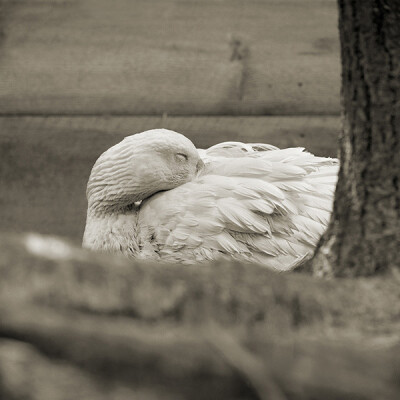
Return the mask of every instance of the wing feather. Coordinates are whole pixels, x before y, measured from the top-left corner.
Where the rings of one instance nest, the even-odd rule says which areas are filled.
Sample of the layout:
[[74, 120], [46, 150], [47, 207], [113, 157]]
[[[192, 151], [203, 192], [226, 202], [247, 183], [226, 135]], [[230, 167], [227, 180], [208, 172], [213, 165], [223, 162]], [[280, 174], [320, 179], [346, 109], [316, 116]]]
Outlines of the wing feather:
[[227, 227], [235, 231], [242, 232], [249, 232], [247, 233], [255, 232], [263, 234], [270, 232], [270, 228], [267, 220], [247, 207], [245, 203], [233, 198], [225, 198], [217, 200], [217, 206], [220, 214]]

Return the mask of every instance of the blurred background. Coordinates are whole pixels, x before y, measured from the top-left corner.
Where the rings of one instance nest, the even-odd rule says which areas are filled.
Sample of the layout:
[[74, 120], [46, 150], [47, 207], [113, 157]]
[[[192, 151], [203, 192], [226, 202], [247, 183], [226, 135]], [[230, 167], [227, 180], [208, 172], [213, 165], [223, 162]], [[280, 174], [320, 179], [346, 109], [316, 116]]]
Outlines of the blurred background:
[[127, 135], [149, 129], [163, 127], [178, 131], [189, 137], [197, 147], [206, 147], [225, 140], [271, 143], [280, 147], [301, 146], [319, 155], [335, 156], [340, 125], [340, 65], [336, 0], [67, 0], [1, 0], [0, 5], [0, 218], [2, 231], [32, 231], [61, 235], [79, 243], [84, 229], [86, 209], [86, 183], [93, 163], [103, 151]]

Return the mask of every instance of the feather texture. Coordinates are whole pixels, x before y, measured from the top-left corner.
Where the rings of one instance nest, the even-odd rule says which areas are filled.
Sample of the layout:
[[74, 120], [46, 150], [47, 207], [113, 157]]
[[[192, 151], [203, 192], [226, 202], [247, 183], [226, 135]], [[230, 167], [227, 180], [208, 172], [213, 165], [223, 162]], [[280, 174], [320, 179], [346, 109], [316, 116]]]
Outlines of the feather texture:
[[[118, 221], [132, 226], [121, 231], [129, 233], [132, 243], [127, 249], [125, 236], [124, 244], [114, 250], [138, 257], [156, 259], [173, 262], [193, 263], [221, 258], [229, 258], [258, 263], [277, 270], [290, 270], [311, 255], [329, 220], [338, 170], [338, 161], [334, 159], [317, 157], [299, 148], [279, 149], [267, 144], [248, 144], [237, 142], [225, 142], [205, 150], [199, 149], [198, 154], [204, 164], [203, 170], [188, 181], [176, 187], [156, 193], [145, 199], [133, 210], [120, 212], [125, 216]], [[96, 229], [88, 228], [90, 219], [88, 210], [87, 235], [87, 247], [110, 249], [111, 245], [94, 246], [91, 237]], [[91, 218], [102, 221], [102, 215]], [[121, 229], [114, 229], [120, 236]]]

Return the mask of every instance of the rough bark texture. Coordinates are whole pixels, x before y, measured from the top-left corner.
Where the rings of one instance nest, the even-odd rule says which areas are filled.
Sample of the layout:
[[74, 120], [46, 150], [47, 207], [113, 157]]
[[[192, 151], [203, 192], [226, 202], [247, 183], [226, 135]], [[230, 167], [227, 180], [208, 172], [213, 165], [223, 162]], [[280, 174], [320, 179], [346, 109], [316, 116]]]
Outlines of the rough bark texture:
[[400, 227], [400, 58], [400, 0], [338, 0], [342, 66], [342, 91], [343, 125], [340, 141], [340, 154], [341, 164], [332, 220], [329, 228], [313, 261], [314, 272], [318, 274], [332, 274], [340, 276], [368, 275], [399, 265]]
[[400, 338], [399, 334], [400, 296], [400, 276], [333, 280], [321, 280], [301, 274], [276, 274], [260, 266], [230, 263], [190, 266], [153, 264], [88, 252], [56, 239], [34, 235], [12, 236], [0, 235], [0, 399], [22, 400], [191, 399], [263, 399], [267, 400], [312, 399], [376, 399], [397, 400], [400, 395]]

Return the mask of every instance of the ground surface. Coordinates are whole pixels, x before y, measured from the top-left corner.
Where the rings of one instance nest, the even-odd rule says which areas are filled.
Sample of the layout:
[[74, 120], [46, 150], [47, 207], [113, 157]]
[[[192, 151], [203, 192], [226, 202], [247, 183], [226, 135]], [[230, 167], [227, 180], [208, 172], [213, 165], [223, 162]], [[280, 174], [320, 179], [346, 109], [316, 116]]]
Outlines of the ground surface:
[[3, 236], [0, 243], [0, 397], [7, 399], [189, 399], [398, 399], [400, 394], [400, 278], [398, 274], [367, 279], [324, 281], [301, 274], [277, 274], [253, 265], [218, 264], [187, 267], [176, 265], [159, 265], [130, 262], [122, 258], [92, 254], [56, 240], [34, 236]]

